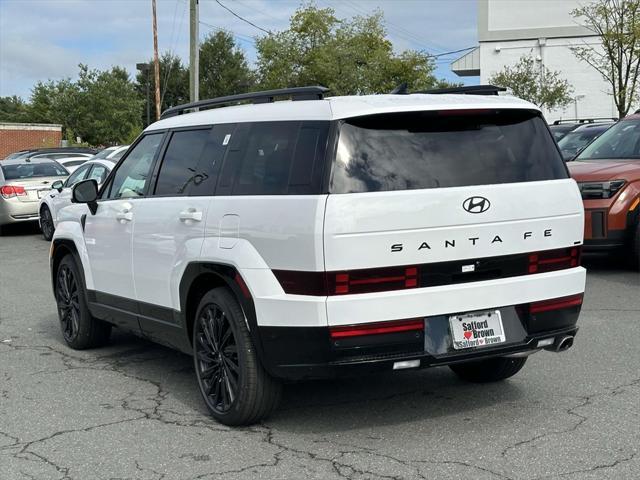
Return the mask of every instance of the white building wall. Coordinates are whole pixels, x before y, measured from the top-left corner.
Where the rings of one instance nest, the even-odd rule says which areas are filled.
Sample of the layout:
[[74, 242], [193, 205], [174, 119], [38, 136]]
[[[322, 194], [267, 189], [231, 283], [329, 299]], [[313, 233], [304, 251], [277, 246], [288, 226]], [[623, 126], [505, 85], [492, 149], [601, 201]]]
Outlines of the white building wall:
[[568, 118], [617, 117], [617, 111], [608, 85], [594, 69], [584, 62], [577, 59], [570, 49], [571, 46], [580, 45], [585, 42], [597, 45], [597, 40], [593, 37], [587, 38], [556, 38], [543, 40], [544, 45], [539, 45], [539, 40], [525, 40], [486, 42], [480, 43], [480, 60], [481, 84], [486, 84], [491, 76], [509, 66], [515, 65], [523, 55], [531, 55], [543, 65], [553, 71], [559, 71], [562, 77], [568, 80], [573, 88], [574, 103], [563, 109], [549, 110], [544, 111], [545, 116], [549, 122], [559, 119]]
[[478, 0], [478, 35], [480, 46], [480, 83], [485, 84], [493, 74], [517, 63], [521, 56], [530, 54], [552, 71], [560, 71], [562, 77], [569, 81], [574, 90], [574, 103], [563, 109], [546, 111], [545, 115], [549, 121], [566, 118], [616, 117], [617, 113], [609, 88], [598, 72], [584, 62], [577, 59], [571, 50], [571, 46], [587, 44], [598, 45], [599, 39], [571, 15], [571, 11], [583, 4], [584, 0]]

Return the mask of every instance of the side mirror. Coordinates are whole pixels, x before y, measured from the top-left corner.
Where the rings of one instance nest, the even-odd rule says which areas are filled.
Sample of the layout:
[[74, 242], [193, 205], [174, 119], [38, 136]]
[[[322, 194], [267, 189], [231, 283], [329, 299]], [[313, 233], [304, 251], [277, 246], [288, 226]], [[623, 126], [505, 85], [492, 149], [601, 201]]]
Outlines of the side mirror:
[[92, 214], [95, 214], [97, 210], [98, 187], [96, 179], [89, 179], [76, 183], [72, 188], [72, 203], [86, 203], [88, 206]]
[[59, 192], [61, 192], [64, 186], [64, 182], [61, 180], [57, 180], [51, 184], [51, 188], [54, 189], [55, 189]]

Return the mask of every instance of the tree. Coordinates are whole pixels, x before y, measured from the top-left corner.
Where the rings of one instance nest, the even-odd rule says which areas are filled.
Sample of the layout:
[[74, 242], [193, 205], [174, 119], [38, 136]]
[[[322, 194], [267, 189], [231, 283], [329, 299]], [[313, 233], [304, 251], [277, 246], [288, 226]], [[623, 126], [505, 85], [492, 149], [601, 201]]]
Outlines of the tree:
[[[164, 52], [159, 59], [160, 74], [161, 112], [171, 107], [189, 102], [189, 73], [179, 57], [169, 52]], [[148, 86], [151, 117], [152, 123], [155, 119], [155, 78], [153, 68], [153, 59], [146, 63], [150, 66], [148, 71], [138, 72], [136, 78], [136, 89], [138, 96], [142, 103], [142, 110], [141, 114], [142, 124], [147, 125], [146, 105], [147, 97], [147, 86]]]
[[10, 122], [21, 123], [30, 122], [30, 118], [28, 106], [21, 98], [14, 95], [15, 96], [0, 97], [0, 121], [5, 122]]
[[640, 72], [640, 0], [598, 0], [597, 1], [573, 10], [572, 15], [584, 23], [587, 28], [599, 36], [601, 42], [601, 46], [584, 45], [571, 48], [575, 55], [595, 69], [611, 87], [612, 94], [620, 118], [624, 117], [638, 97], [638, 80]]
[[218, 31], [205, 39], [200, 46], [199, 58], [200, 76], [200, 98], [210, 98], [247, 92], [253, 84], [253, 75], [247, 63], [244, 52], [236, 45], [232, 35], [223, 31]]
[[513, 67], [506, 66], [502, 71], [492, 75], [489, 79], [490, 84], [510, 89], [514, 95], [535, 104], [541, 108], [553, 109], [566, 106], [571, 103], [573, 90], [568, 81], [562, 78], [559, 71], [551, 71], [546, 66], [538, 65], [531, 55], [523, 55]]
[[106, 71], [92, 70], [81, 64], [78, 78], [75, 82], [68, 78], [57, 81], [38, 82], [32, 90], [31, 101], [29, 108], [32, 121], [50, 123], [58, 123], [63, 124], [67, 140], [75, 141], [75, 136], [80, 136], [84, 141], [94, 145], [104, 144], [129, 143], [140, 131], [140, 110], [142, 106], [133, 84], [130, 80], [127, 71], [118, 66]]
[[309, 5], [296, 11], [290, 20], [290, 27], [286, 30], [262, 37], [257, 40], [257, 74], [260, 86], [266, 89], [319, 84], [329, 87], [333, 95], [387, 93], [401, 83], [406, 82], [410, 91], [420, 90], [442, 85], [433, 75], [434, 64], [427, 54], [410, 50], [395, 55], [392, 44], [386, 37], [383, 14], [379, 11], [369, 16], [357, 17], [350, 20], [341, 20], [336, 17], [333, 9]]

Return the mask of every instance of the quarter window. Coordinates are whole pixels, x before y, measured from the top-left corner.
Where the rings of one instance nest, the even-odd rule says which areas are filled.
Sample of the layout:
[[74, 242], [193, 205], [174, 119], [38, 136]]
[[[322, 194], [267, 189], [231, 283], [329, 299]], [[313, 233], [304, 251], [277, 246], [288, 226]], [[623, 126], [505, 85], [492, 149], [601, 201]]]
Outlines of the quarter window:
[[155, 195], [184, 195], [191, 185], [201, 183], [205, 177], [202, 172], [198, 171], [198, 165], [211, 131], [209, 128], [189, 131], [181, 131], [173, 133], [162, 162], [159, 173], [155, 191]]
[[105, 198], [111, 199], [130, 198], [144, 196], [148, 183], [154, 158], [163, 137], [162, 133], [148, 134], [140, 140], [119, 166], [114, 176]]

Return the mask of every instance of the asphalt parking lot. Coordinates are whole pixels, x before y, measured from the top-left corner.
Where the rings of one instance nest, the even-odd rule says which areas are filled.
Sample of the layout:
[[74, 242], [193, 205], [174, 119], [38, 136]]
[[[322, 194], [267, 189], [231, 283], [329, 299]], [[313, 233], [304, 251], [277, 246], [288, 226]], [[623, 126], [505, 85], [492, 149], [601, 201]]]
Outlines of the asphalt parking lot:
[[640, 275], [607, 259], [588, 260], [588, 286], [575, 347], [561, 355], [544, 352], [532, 356], [520, 374], [500, 384], [472, 385], [461, 382], [446, 368], [400, 372], [383, 376], [287, 385], [281, 409], [263, 424], [237, 430], [219, 425], [209, 418], [198, 394], [191, 358], [118, 331], [107, 348], [79, 352], [68, 349], [62, 341], [50, 285], [48, 265], [48, 245], [34, 229], [19, 227], [0, 239], [0, 479], [272, 479], [556, 479], [638, 479], [640, 472]]

